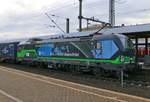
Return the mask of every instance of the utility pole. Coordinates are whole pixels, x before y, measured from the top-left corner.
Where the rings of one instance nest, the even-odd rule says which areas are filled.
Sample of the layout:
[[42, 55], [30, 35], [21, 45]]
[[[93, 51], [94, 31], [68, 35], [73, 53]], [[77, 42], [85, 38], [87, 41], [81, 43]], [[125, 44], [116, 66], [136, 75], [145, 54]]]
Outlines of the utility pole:
[[81, 33], [82, 29], [82, 0], [79, 0], [79, 17], [78, 15], [79, 21], [79, 30]]
[[109, 0], [109, 22], [113, 28], [115, 25], [115, 0]]

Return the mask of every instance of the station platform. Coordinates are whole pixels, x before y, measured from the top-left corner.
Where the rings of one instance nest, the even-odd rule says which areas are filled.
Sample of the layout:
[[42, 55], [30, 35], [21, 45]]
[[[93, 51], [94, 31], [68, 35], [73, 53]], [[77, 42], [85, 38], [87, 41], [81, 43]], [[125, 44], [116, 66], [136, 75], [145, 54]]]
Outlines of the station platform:
[[150, 102], [150, 100], [145, 98], [140, 97], [126, 94], [108, 90], [97, 88], [85, 85], [75, 83], [58, 79], [48, 77], [37, 74], [26, 72], [10, 68], [6, 67], [0, 66], [0, 98], [1, 102]]

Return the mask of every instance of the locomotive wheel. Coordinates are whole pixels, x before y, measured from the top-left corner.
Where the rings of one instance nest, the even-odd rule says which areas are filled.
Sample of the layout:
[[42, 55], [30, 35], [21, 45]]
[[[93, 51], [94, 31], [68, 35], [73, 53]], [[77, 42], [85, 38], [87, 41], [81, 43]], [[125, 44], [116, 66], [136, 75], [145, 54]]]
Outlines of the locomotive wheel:
[[101, 75], [101, 68], [99, 67], [95, 68], [95, 66], [92, 71], [93, 73], [96, 77], [100, 77]]

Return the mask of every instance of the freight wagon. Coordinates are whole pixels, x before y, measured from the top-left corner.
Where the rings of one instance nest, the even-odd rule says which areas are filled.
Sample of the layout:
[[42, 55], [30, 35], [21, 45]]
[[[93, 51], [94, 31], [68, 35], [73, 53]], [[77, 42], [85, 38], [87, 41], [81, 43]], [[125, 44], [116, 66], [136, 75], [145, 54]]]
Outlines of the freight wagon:
[[5, 62], [9, 62], [7, 61], [11, 62], [15, 62], [17, 57], [17, 45], [20, 43], [18, 42], [4, 42], [0, 43], [0, 61]]

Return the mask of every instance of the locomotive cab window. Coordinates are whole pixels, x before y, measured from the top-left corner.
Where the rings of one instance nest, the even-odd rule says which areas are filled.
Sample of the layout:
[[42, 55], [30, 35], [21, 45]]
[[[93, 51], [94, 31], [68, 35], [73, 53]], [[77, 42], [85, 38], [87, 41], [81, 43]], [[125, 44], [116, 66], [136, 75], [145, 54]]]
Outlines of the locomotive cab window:
[[125, 50], [128, 49], [134, 49], [134, 45], [132, 41], [127, 37], [123, 35], [117, 34], [118, 38], [119, 37], [123, 47]]
[[128, 45], [127, 43], [127, 48], [132, 49], [134, 49], [134, 45], [132, 41], [129, 39], [127, 41]]
[[125, 37], [123, 37], [122, 36], [121, 41], [125, 49], [134, 49], [134, 46], [132, 42], [129, 38]]

